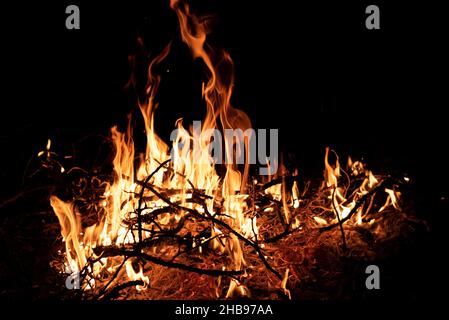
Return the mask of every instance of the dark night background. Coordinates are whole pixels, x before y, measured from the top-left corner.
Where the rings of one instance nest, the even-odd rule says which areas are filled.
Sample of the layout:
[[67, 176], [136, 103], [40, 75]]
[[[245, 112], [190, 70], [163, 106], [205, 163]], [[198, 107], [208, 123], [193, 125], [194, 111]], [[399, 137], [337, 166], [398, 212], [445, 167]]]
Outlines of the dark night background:
[[[235, 62], [235, 89], [233, 105], [248, 112], [255, 128], [279, 128], [281, 144], [290, 164], [297, 164], [306, 177], [321, 176], [325, 146], [330, 146], [345, 158], [349, 153], [355, 158], [363, 157], [374, 172], [407, 173], [412, 179], [415, 210], [434, 225], [433, 234], [427, 237], [391, 269], [400, 278], [391, 280], [391, 290], [386, 297], [424, 299], [433, 291], [437, 276], [444, 273], [433, 254], [439, 228], [435, 221], [442, 219], [445, 191], [447, 134], [446, 101], [440, 98], [446, 85], [440, 59], [443, 55], [442, 9], [434, 5], [404, 1], [371, 1], [298, 2], [262, 1], [213, 0], [207, 5], [198, 0], [192, 4], [216, 16], [210, 43], [227, 50]], [[179, 40], [176, 15], [169, 9], [168, 1], [129, 1], [72, 1], [24, 3], [2, 6], [0, 23], [1, 51], [2, 103], [0, 117], [0, 158], [1, 200], [11, 197], [20, 189], [25, 168], [29, 159], [45, 146], [47, 139], [51, 137], [54, 151], [67, 152], [78, 141], [90, 135], [107, 135], [112, 124], [121, 123], [136, 104], [124, 88], [131, 72], [127, 56], [137, 52], [136, 37], [141, 35], [149, 52], [154, 55], [169, 41], [174, 39], [176, 52], [167, 62], [170, 72], [163, 75], [158, 126], [165, 132], [169, 132], [178, 116], [198, 121], [196, 105], [201, 89], [197, 67]], [[81, 30], [65, 30], [65, 7], [71, 3], [79, 5], [81, 13]], [[381, 14], [381, 30], [365, 30], [365, 10], [367, 4], [378, 4]]]

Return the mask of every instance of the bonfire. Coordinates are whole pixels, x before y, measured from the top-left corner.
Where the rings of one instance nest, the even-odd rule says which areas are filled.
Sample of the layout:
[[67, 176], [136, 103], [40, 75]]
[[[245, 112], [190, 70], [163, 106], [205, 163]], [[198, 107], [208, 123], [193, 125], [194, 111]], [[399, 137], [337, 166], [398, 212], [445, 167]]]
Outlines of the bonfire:
[[[330, 291], [337, 291], [336, 275], [342, 272], [346, 260], [362, 261], [367, 265], [386, 254], [387, 244], [401, 234], [410, 219], [401, 208], [400, 187], [408, 182], [408, 178], [373, 174], [364, 163], [349, 158], [343, 162], [331, 148], [324, 149], [323, 176], [322, 181], [304, 181], [299, 168], [287, 168], [281, 163], [268, 157], [257, 167], [252, 160], [256, 158], [254, 146], [255, 132], [247, 115], [230, 104], [233, 86], [232, 59], [225, 51], [212, 48], [206, 42], [207, 20], [197, 16], [184, 1], [172, 0], [170, 6], [177, 13], [182, 41], [188, 46], [193, 58], [201, 61], [208, 79], [202, 83], [202, 96], [207, 115], [196, 128], [185, 128], [181, 118], [175, 125], [171, 145], [162, 140], [155, 131], [158, 86], [163, 76], [157, 66], [172, 52], [170, 44], [150, 61], [148, 68], [145, 99], [137, 104], [145, 127], [146, 143], [143, 153], [134, 141], [131, 117], [126, 132], [113, 127], [110, 136], [115, 152], [110, 175], [67, 166], [69, 156], [60, 156], [51, 149], [51, 140], [39, 155], [44, 168], [58, 175], [64, 183], [56, 188], [49, 201], [60, 223], [62, 246], [53, 267], [66, 277], [69, 293], [85, 299], [219, 299], [244, 297], [258, 299], [291, 299], [323, 297], [316, 283], [325, 282]], [[216, 156], [222, 147], [225, 157]]]

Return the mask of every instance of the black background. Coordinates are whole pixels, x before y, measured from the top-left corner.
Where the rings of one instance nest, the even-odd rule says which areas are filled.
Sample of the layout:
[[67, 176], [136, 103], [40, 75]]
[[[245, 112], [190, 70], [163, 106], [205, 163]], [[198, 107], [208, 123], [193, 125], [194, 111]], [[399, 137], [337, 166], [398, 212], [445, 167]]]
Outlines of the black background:
[[[367, 2], [351, 1], [301, 3], [298, 7], [286, 2], [250, 1], [213, 1], [193, 1], [193, 6], [216, 16], [210, 43], [229, 52], [235, 63], [235, 89], [233, 104], [249, 113], [255, 128], [280, 128], [280, 140], [285, 154], [294, 156], [294, 162], [306, 171], [321, 170], [324, 147], [330, 146], [343, 155], [364, 156], [372, 167], [391, 167], [425, 179], [429, 176], [420, 171], [421, 166], [430, 165], [434, 170], [444, 165], [445, 139], [444, 103], [440, 99], [445, 84], [439, 58], [443, 56], [443, 39], [441, 13], [437, 6], [397, 1], [393, 4], [378, 1], [381, 11], [381, 30], [366, 30], [365, 24]], [[11, 156], [1, 158], [2, 177], [15, 183], [29, 157], [44, 146], [48, 137], [53, 140], [54, 150], [59, 150], [90, 134], [107, 134], [110, 127], [123, 120], [136, 104], [124, 88], [131, 74], [128, 56], [137, 53], [136, 38], [142, 36], [149, 53], [154, 56], [171, 40], [177, 43], [175, 52], [166, 64], [171, 73], [164, 75], [160, 98], [160, 115], [156, 121], [165, 139], [178, 116], [199, 121], [198, 100], [201, 84], [198, 78], [198, 70], [185, 48], [180, 44], [175, 14], [169, 9], [167, 1], [77, 2], [81, 11], [81, 30], [66, 30], [65, 25], [65, 8], [70, 2], [56, 3], [23, 3], [4, 7], [1, 22], [2, 60], [2, 80], [1, 145]]]
[[[363, 157], [374, 171], [408, 173], [415, 185], [416, 205], [430, 221], [438, 220], [442, 212], [435, 209], [446, 195], [446, 99], [443, 95], [446, 85], [442, 63], [444, 42], [448, 35], [443, 32], [442, 8], [435, 5], [405, 1], [374, 1], [370, 3], [362, 1], [302, 2], [214, 0], [209, 2], [195, 0], [192, 5], [216, 16], [210, 43], [229, 52], [235, 63], [235, 91], [232, 104], [248, 113], [256, 128], [279, 128], [281, 146], [290, 164], [298, 165], [305, 176], [317, 176], [321, 174], [325, 146], [330, 146], [343, 156], [350, 154], [357, 158]], [[48, 138], [52, 138], [54, 151], [66, 152], [81, 139], [91, 135], [106, 135], [113, 124], [123, 124], [127, 114], [137, 106], [125, 87], [131, 73], [128, 56], [137, 53], [136, 38], [142, 36], [149, 53], [154, 56], [173, 38], [175, 53], [165, 63], [170, 72], [163, 75], [157, 124], [165, 138], [178, 117], [200, 121], [197, 103], [200, 97], [199, 69], [180, 42], [176, 16], [169, 8], [168, 1], [127, 1], [26, 2], [1, 6], [1, 60], [0, 171], [2, 198], [21, 188], [23, 173], [29, 159], [44, 147]], [[81, 30], [65, 29], [65, 7], [71, 3], [79, 5], [81, 12]], [[381, 30], [366, 30], [365, 25], [365, 9], [368, 4], [378, 4], [381, 14]]]
[[[287, 2], [249, 1], [214, 1], [194, 1], [193, 6], [216, 16], [215, 23], [210, 39], [212, 45], [228, 50], [235, 63], [235, 89], [233, 104], [249, 113], [255, 128], [280, 128], [280, 139], [284, 153], [293, 155], [300, 167], [321, 170], [324, 146], [331, 146], [343, 155], [364, 156], [372, 167], [389, 167], [413, 174], [424, 180], [428, 175], [420, 171], [421, 166], [431, 166], [434, 170], [444, 165], [446, 116], [443, 102], [440, 98], [445, 84], [439, 58], [443, 56], [443, 36], [438, 7], [411, 2], [377, 3], [381, 10], [381, 30], [366, 30], [365, 24], [367, 2], [351, 1], [302, 3], [296, 7]], [[131, 74], [128, 56], [137, 53], [136, 38], [142, 36], [149, 53], [154, 56], [171, 40], [177, 43], [175, 52], [166, 64], [171, 73], [165, 76], [160, 96], [160, 116], [155, 120], [164, 138], [178, 117], [200, 119], [197, 103], [201, 84], [197, 75], [198, 71], [187, 51], [179, 42], [177, 20], [166, 1], [80, 2], [81, 16], [81, 30], [66, 30], [65, 25], [65, 7], [70, 3], [23, 3], [3, 8], [1, 32], [2, 50], [2, 81], [1, 144], [12, 156], [1, 158], [2, 178], [9, 178], [13, 184], [29, 157], [45, 145], [47, 137], [53, 140], [55, 150], [59, 150], [90, 134], [107, 134], [111, 125], [121, 122], [136, 105], [135, 99], [124, 88]]]

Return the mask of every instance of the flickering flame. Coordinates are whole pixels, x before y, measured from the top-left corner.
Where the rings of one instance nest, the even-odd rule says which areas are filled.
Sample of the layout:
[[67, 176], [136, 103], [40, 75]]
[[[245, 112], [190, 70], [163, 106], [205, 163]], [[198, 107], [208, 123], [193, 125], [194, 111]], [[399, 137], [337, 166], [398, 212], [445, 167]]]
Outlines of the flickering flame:
[[[329, 222], [320, 217], [314, 217], [315, 221], [320, 225], [326, 225], [329, 223], [336, 223], [341, 220], [346, 218], [351, 212], [360, 198], [368, 193], [380, 183], [371, 171], [366, 169], [363, 163], [357, 161], [353, 162], [350, 156], [348, 159], [348, 165], [349, 173], [355, 177], [363, 177], [363, 180], [359, 187], [354, 191], [351, 201], [348, 201], [345, 191], [347, 188], [339, 187], [339, 182], [342, 170], [340, 166], [338, 156], [334, 166], [330, 165], [329, 160], [329, 148], [326, 148], [325, 159], [324, 183], [323, 187], [327, 187], [332, 209], [336, 217]], [[399, 207], [398, 200], [400, 193], [389, 189], [384, 189], [388, 196], [384, 206], [378, 211], [381, 212], [390, 205], [397, 209]], [[355, 213], [355, 222], [358, 226], [363, 224], [363, 216], [368, 213], [363, 210], [363, 206], [360, 206]], [[351, 180], [347, 172], [345, 173], [349, 181]], [[372, 219], [367, 223], [372, 224]]]
[[45, 149], [45, 151], [39, 151], [38, 153], [38, 157], [40, 157], [45, 154], [49, 157], [50, 155], [51, 141], [52, 140], [48, 139]]
[[[92, 275], [83, 289], [95, 288], [95, 277], [105, 270], [114, 271], [121, 262], [95, 254], [95, 248], [114, 245], [118, 246], [139, 243], [150, 237], [156, 226], [167, 226], [172, 218], [180, 221], [182, 214], [173, 217], [169, 214], [156, 215], [153, 222], [145, 222], [145, 230], [139, 234], [138, 230], [128, 228], [126, 221], [137, 218], [136, 207], [148, 214], [159, 208], [167, 207], [167, 203], [159, 197], [152, 197], [158, 189], [179, 190], [176, 194], [170, 195], [169, 200], [188, 208], [194, 208], [202, 214], [208, 213], [226, 223], [244, 237], [252, 241], [260, 240], [257, 217], [250, 216], [248, 172], [249, 164], [247, 160], [241, 168], [233, 162], [234, 149], [249, 158], [249, 138], [245, 136], [225, 137], [226, 161], [224, 174], [220, 175], [216, 172], [215, 162], [210, 153], [212, 133], [214, 129], [240, 129], [244, 131], [251, 128], [251, 122], [244, 112], [231, 106], [230, 101], [233, 86], [232, 60], [226, 52], [214, 51], [206, 45], [206, 25], [190, 12], [189, 6], [182, 1], [171, 0], [170, 5], [178, 17], [182, 40], [189, 47], [194, 58], [202, 61], [207, 71], [208, 79], [203, 85], [202, 95], [207, 111], [199, 131], [186, 130], [180, 118], [175, 124], [176, 134], [173, 138], [172, 150], [155, 132], [156, 95], [161, 79], [154, 68], [170, 54], [170, 44], [150, 62], [148, 70], [147, 99], [138, 105], [144, 121], [146, 137], [145, 154], [137, 154], [139, 161], [135, 161], [136, 155], [131, 124], [124, 133], [113, 127], [110, 134], [116, 150], [113, 161], [114, 181], [106, 187], [103, 197], [98, 204], [105, 213], [96, 223], [82, 228], [81, 215], [74, 204], [63, 201], [55, 196], [51, 196], [50, 203], [61, 225], [61, 232], [65, 246], [66, 267], [70, 273], [77, 273], [87, 267]], [[338, 158], [333, 167], [329, 162], [329, 149], [326, 149], [325, 159], [324, 184], [330, 203], [329, 207], [334, 214], [333, 220], [329, 221], [322, 217], [315, 216], [314, 220], [320, 227], [346, 218], [354, 207], [358, 199], [367, 193], [378, 184], [378, 179], [359, 162], [347, 161], [352, 176], [364, 176], [363, 182], [350, 202], [341, 183], [342, 171]], [[229, 263], [222, 269], [231, 270], [243, 270], [248, 264], [244, 256], [241, 242], [234, 233], [226, 238], [218, 226], [212, 226], [210, 239], [209, 245], [212, 249], [227, 255]], [[283, 220], [295, 228], [299, 226], [300, 216], [292, 216], [292, 212], [301, 206], [299, 186], [295, 181], [289, 191], [285, 183], [273, 185], [264, 192], [282, 205]], [[139, 263], [137, 272], [133, 261], [127, 259], [125, 263], [126, 275], [130, 281], [142, 281], [144, 285], [135, 286], [138, 291], [148, 288], [149, 279], [144, 273], [144, 267]], [[232, 297], [236, 292], [240, 295], [250, 295], [248, 288], [234, 277], [228, 283], [227, 297]], [[202, 191], [207, 196], [204, 208], [188, 202], [192, 196], [193, 188]], [[383, 209], [390, 205], [397, 207], [399, 193], [385, 188], [388, 197]], [[280, 288], [290, 297], [287, 285], [289, 270], [286, 269]], [[363, 210], [359, 207], [354, 223], [363, 225]], [[214, 201], [221, 201], [223, 208], [220, 216], [215, 214]], [[39, 152], [38, 157], [49, 152], [52, 141], [48, 140], [46, 150]], [[150, 184], [154, 190], [145, 189], [141, 184]], [[220, 276], [217, 286], [225, 282]], [[198, 246], [194, 241], [192, 247]]]
[[[105, 200], [98, 204], [106, 210], [106, 216], [96, 224], [82, 230], [80, 216], [72, 204], [64, 202], [55, 196], [51, 197], [51, 204], [61, 224], [61, 231], [66, 247], [66, 257], [71, 272], [77, 272], [84, 268], [89, 257], [94, 256], [93, 248], [98, 246], [121, 245], [145, 240], [149, 233], [144, 231], [141, 240], [135, 230], [129, 231], [124, 224], [125, 219], [136, 218], [135, 209], [139, 204], [139, 200], [132, 195], [143, 190], [135, 181], [146, 181], [155, 187], [177, 189], [181, 192], [172, 197], [171, 201], [181, 201], [185, 205], [192, 185], [210, 197], [206, 202], [208, 211], [213, 214], [215, 197], [220, 196], [224, 199], [225, 220], [233, 228], [250, 239], [257, 237], [257, 219], [251, 220], [243, 214], [247, 211], [246, 194], [237, 194], [246, 190], [249, 165], [246, 161], [242, 172], [227, 158], [226, 173], [222, 179], [215, 170], [214, 161], [209, 152], [212, 129], [251, 129], [251, 122], [245, 113], [231, 106], [230, 101], [233, 84], [232, 76], [221, 74], [232, 69], [232, 60], [226, 52], [215, 52], [205, 47], [206, 33], [205, 24], [192, 14], [188, 5], [180, 1], [172, 0], [170, 6], [178, 16], [182, 39], [189, 47], [194, 58], [201, 59], [208, 71], [208, 80], [203, 86], [203, 96], [207, 110], [200, 132], [190, 132], [182, 126], [182, 118], [176, 122], [177, 135], [173, 140], [173, 152], [170, 154], [168, 145], [158, 136], [154, 129], [154, 112], [156, 108], [155, 98], [161, 79], [154, 71], [155, 67], [167, 57], [170, 51], [170, 44], [150, 63], [148, 71], [147, 100], [139, 105], [144, 122], [147, 142], [145, 154], [140, 156], [141, 161], [135, 166], [135, 150], [131, 125], [124, 134], [115, 127], [111, 128], [111, 136], [116, 152], [113, 162], [115, 178], [112, 184], [108, 185], [104, 194]], [[212, 247], [228, 254], [230, 258], [229, 269], [241, 270], [246, 264], [239, 241], [234, 235], [227, 239], [211, 241]], [[141, 266], [138, 272], [133, 269], [131, 261], [126, 261], [126, 272], [129, 280], [141, 280], [148, 283]], [[240, 141], [237, 135], [230, 140], [225, 138], [225, 149], [232, 150], [243, 142], [247, 149], [248, 138], [243, 137], [244, 141]], [[247, 295], [248, 291], [243, 285], [232, 280], [229, 287], [228, 296], [237, 288], [240, 294]], [[175, 174], [167, 175], [167, 167], [154, 173], [159, 166], [171, 159]], [[161, 200], [153, 200], [143, 204], [150, 210], [167, 205]], [[168, 223], [170, 216], [164, 215], [157, 217], [157, 222], [163, 225]], [[98, 274], [104, 267], [98, 261], [94, 266], [94, 274]], [[212, 237], [220, 235], [221, 231], [213, 226]], [[196, 144], [197, 148], [190, 148], [186, 142]], [[137, 286], [137, 290], [143, 290], [146, 286]], [[49, 139], [46, 150], [51, 147]]]
[[388, 194], [387, 199], [384, 205], [380, 208], [379, 212], [380, 212], [384, 211], [387, 207], [391, 205], [395, 208], [397, 209], [399, 206], [398, 201], [399, 195], [400, 197], [400, 192], [395, 191], [391, 189], [386, 188], [385, 191]]
[[131, 261], [127, 260], [125, 263], [126, 272], [129, 279], [136, 281], [140, 280], [144, 282], [144, 286], [138, 285], [137, 284], [136, 289], [139, 291], [146, 289], [146, 287], [149, 283], [149, 278], [143, 274], [143, 269], [141, 265], [139, 265], [139, 271], [137, 272], [135, 271]]
[[283, 290], [287, 297], [288, 296], [290, 300], [291, 298], [291, 294], [289, 290], [287, 288], [287, 284], [289, 273], [289, 269], [287, 268], [284, 275], [281, 285], [282, 290]]

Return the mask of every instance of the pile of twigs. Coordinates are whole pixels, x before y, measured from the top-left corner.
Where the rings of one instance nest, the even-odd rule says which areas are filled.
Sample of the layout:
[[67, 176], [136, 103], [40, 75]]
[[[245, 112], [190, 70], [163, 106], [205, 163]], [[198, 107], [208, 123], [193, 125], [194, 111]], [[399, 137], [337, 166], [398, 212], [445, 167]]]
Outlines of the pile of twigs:
[[[187, 205], [171, 200], [180, 190], [165, 190], [150, 183], [153, 177], [160, 169], [171, 169], [169, 160], [163, 163], [143, 181], [136, 181], [140, 188], [133, 196], [138, 202], [134, 212], [123, 223], [134, 238], [134, 242], [121, 245], [99, 246], [94, 248], [94, 253], [80, 273], [82, 291], [76, 291], [82, 298], [93, 299], [136, 298], [155, 299], [224, 298], [230, 279], [250, 290], [245, 292], [257, 298], [282, 298], [291, 297], [288, 286], [296, 297], [305, 292], [298, 289], [313, 278], [313, 268], [324, 268], [315, 264], [322, 251], [334, 261], [349, 256], [359, 259], [373, 259], [378, 254], [372, 245], [396, 236], [400, 233], [398, 221], [407, 221], [407, 217], [399, 210], [391, 208], [379, 213], [379, 208], [385, 200], [385, 196], [379, 196], [385, 188], [398, 188], [401, 182], [390, 177], [379, 177], [379, 182], [367, 193], [358, 199], [355, 205], [348, 215], [337, 222], [321, 226], [312, 217], [335, 217], [335, 210], [332, 206], [334, 190], [309, 183], [301, 186], [302, 191], [296, 207], [289, 206], [290, 218], [287, 222], [282, 210], [286, 204], [265, 191], [270, 188], [282, 184], [285, 190], [290, 190], [291, 183], [302, 183], [297, 175], [284, 175], [265, 183], [254, 183], [249, 186], [246, 201], [248, 210], [243, 214], [252, 221], [253, 235], [255, 218], [259, 229], [257, 237], [247, 237], [233, 228], [223, 211], [223, 199], [214, 198], [214, 213], [209, 212], [206, 202], [210, 197], [189, 182]], [[84, 188], [85, 192], [73, 199], [79, 207], [89, 208], [91, 218], [101, 216], [101, 208], [88, 203], [97, 203], [101, 193], [101, 179], [84, 171], [84, 184], [96, 186]], [[221, 241], [232, 237], [239, 240], [245, 262], [244, 267], [237, 269], [228, 268], [229, 256], [211, 247], [212, 240]], [[142, 266], [144, 274], [150, 278], [149, 285], [140, 280], [132, 281], [127, 279], [123, 269], [127, 262]], [[104, 258], [110, 259], [116, 266], [110, 274], [106, 271], [96, 276], [92, 275], [93, 265]], [[365, 222], [374, 219], [376, 223], [360, 227], [351, 222], [351, 217], [363, 206]], [[364, 179], [356, 177], [345, 186], [348, 194], [357, 188]], [[145, 203], [161, 199], [165, 205], [149, 210]], [[157, 224], [160, 215], [170, 215], [169, 223], [163, 225]], [[212, 236], [211, 229], [219, 230], [218, 234]], [[287, 191], [284, 195], [291, 199], [291, 194]], [[95, 277], [95, 286], [89, 285]], [[146, 288], [138, 292], [134, 288]]]

